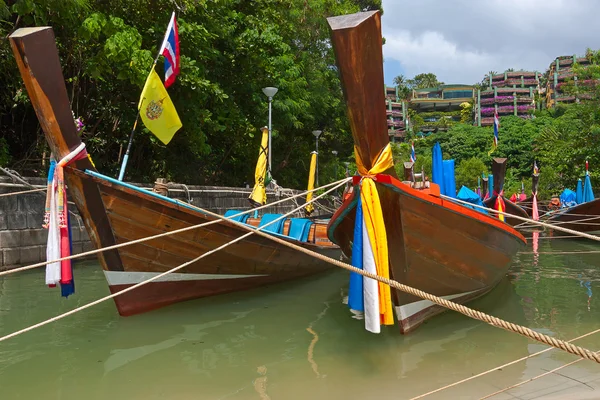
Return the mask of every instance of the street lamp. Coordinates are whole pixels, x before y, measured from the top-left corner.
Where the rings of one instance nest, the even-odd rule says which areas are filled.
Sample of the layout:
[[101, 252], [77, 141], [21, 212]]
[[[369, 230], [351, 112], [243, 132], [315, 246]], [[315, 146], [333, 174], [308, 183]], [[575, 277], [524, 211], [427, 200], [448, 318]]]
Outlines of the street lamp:
[[334, 170], [334, 181], [337, 180], [337, 157], [338, 151], [336, 150], [332, 150], [332, 154], [333, 154], [335, 159]]
[[266, 87], [262, 89], [264, 94], [268, 97], [268, 153], [268, 165], [267, 169], [268, 175], [272, 180], [271, 170], [272, 150], [272, 144], [271, 140], [272, 134], [272, 100], [275, 95], [278, 91], [277, 87]]
[[322, 133], [322, 131], [320, 130], [315, 130], [311, 132], [315, 136], [316, 140], [316, 151], [317, 155], [316, 164], [316, 187], [319, 187], [318, 174], [318, 141], [319, 137]]

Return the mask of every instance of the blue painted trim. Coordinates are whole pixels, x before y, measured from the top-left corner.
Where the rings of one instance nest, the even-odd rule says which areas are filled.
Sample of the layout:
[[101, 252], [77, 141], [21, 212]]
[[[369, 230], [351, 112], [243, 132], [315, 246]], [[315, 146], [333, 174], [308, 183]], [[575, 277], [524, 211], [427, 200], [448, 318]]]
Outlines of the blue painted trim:
[[202, 214], [206, 214], [195, 208], [190, 206], [186, 203], [177, 201], [177, 200], [159, 194], [152, 191], [146, 190], [141, 188], [118, 180], [101, 174], [94, 171], [86, 170], [85, 169], [85, 173], [96, 178], [101, 179], [116, 185], [128, 188], [137, 192], [145, 194], [170, 203], [175, 205], [189, 209]]
[[[118, 180], [90, 170], [85, 170], [85, 173], [93, 177], [104, 180], [113, 184], [123, 186], [143, 194], [149, 195], [158, 199], [163, 200], [175, 205], [184, 207], [193, 211], [207, 215], [196, 208], [190, 206], [186, 203], [180, 202], [170, 198], [151, 191], [146, 190], [138, 187]], [[294, 239], [289, 236], [284, 235], [261, 229], [261, 233], [262, 232], [281, 238], [299, 242], [299, 241]], [[249, 224], [243, 223], [245, 225], [256, 230], [257, 228]]]

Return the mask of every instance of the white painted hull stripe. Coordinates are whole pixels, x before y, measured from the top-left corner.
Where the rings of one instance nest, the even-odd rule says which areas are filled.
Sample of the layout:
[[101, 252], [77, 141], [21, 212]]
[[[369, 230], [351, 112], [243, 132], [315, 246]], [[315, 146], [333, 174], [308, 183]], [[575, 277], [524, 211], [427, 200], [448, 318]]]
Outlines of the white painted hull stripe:
[[[268, 275], [247, 275], [225, 274], [203, 274], [171, 273], [152, 282], [188, 281], [197, 280], [209, 280], [232, 279], [239, 279], [266, 276]], [[136, 284], [161, 274], [157, 272], [134, 272], [112, 271], [104, 271], [106, 279], [109, 285], [121, 285]]]
[[[435, 304], [427, 299], [395, 307], [397, 315], [399, 320], [403, 320]], [[442, 296], [443, 299], [450, 300], [460, 297], [469, 295], [477, 292], [481, 290], [478, 290], [462, 293], [452, 295]]]

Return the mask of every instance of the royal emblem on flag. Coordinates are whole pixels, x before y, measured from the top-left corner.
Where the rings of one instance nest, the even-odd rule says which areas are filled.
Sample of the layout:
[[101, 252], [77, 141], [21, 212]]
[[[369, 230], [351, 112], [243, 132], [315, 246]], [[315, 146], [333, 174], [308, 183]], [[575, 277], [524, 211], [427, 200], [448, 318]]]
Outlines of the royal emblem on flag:
[[146, 108], [146, 115], [149, 119], [154, 120], [160, 117], [163, 111], [163, 107], [162, 106], [163, 101], [162, 99], [158, 101], [151, 100]]

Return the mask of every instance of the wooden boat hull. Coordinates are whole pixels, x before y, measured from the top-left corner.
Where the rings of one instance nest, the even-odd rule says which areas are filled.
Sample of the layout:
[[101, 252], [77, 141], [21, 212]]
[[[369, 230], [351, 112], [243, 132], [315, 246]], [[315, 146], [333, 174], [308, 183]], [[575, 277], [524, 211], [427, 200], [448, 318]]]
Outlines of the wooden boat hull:
[[[506, 273], [512, 258], [525, 239], [509, 225], [497, 219], [440, 197], [439, 187], [432, 183], [429, 189], [418, 190], [398, 181], [394, 167], [389, 168], [372, 178], [376, 184], [387, 234], [390, 278], [438, 296], [452, 296], [455, 301], [464, 302], [482, 295], [494, 287]], [[332, 33], [332, 43], [335, 51], [356, 151], [368, 172], [376, 164], [381, 152], [389, 143], [385, 114], [385, 94], [380, 88], [384, 86], [381, 26], [380, 13], [372, 11], [328, 18]], [[402, 333], [411, 332], [426, 320], [444, 310], [398, 291], [392, 291], [392, 298]], [[329, 238], [340, 246], [346, 255], [351, 254], [355, 217], [356, 193], [360, 191], [355, 188], [331, 220], [328, 228]], [[358, 186], [362, 177], [355, 177], [353, 184]]]
[[[99, 249], [121, 243], [216, 220], [221, 222], [183, 233], [117, 249], [99, 253], [98, 258], [105, 272], [111, 292], [115, 293], [151, 277], [186, 263], [253, 230], [253, 228], [220, 219], [192, 206], [115, 180], [96, 173], [90, 158], [82, 158], [64, 169], [69, 192], [81, 215], [92, 243]], [[133, 315], [184, 300], [246, 289], [317, 273], [331, 267], [330, 264], [259, 235], [252, 235], [187, 266], [174, 274], [116, 297], [115, 301], [120, 315]], [[20, 72], [52, 153], [59, 161], [81, 145], [81, 139], [75, 127], [54, 36], [51, 27], [21, 28], [9, 37]], [[287, 235], [285, 226], [280, 237], [290, 242], [332, 257], [339, 255], [339, 248], [326, 239], [326, 224], [316, 222], [312, 227], [307, 242], [293, 239]]]
[[559, 224], [561, 227], [585, 233], [600, 232], [600, 198], [581, 204], [567, 209], [557, 211], [550, 214], [543, 218], [547, 222], [551, 224]]
[[[524, 218], [532, 218], [525, 209], [518, 204], [512, 202], [505, 198], [504, 201], [506, 209], [506, 213], [518, 216]], [[515, 218], [509, 216], [505, 216], [505, 222], [512, 226], [523, 224], [525, 221]], [[493, 196], [483, 201], [483, 202], [486, 207], [493, 209], [497, 198], [497, 196]]]
[[[389, 176], [377, 175], [377, 186], [379, 194], [395, 201], [396, 207], [384, 210], [390, 260], [390, 274], [393, 279], [426, 292], [462, 303], [472, 300], [488, 292], [505, 276], [514, 255], [525, 242], [522, 235], [502, 221], [423, 191], [413, 189]], [[428, 319], [444, 311], [443, 307], [396, 290], [392, 296], [401, 333], [409, 333]], [[352, 196], [334, 216], [329, 226], [330, 239], [339, 244], [345, 253], [350, 254], [354, 219], [353, 208], [357, 199]]]
[[[292, 279], [317, 273], [329, 268], [330, 264], [257, 235], [252, 235], [163, 278], [115, 298], [118, 311], [123, 316], [138, 314], [181, 301], [253, 288], [263, 285]], [[122, 243], [215, 220], [215, 217], [200, 212], [189, 205], [162, 196], [77, 170], [69, 170], [72, 174], [83, 180], [92, 180], [98, 187], [116, 243]], [[211, 250], [240, 237], [249, 231], [231, 222], [222, 222], [209, 226], [121, 248], [117, 250], [123, 269], [111, 269], [109, 264], [105, 272], [111, 293], [115, 293], [189, 261]], [[319, 224], [313, 224], [308, 244], [287, 237], [289, 241], [331, 257], [339, 257], [339, 248], [327, 240], [314, 243], [318, 236]]]

